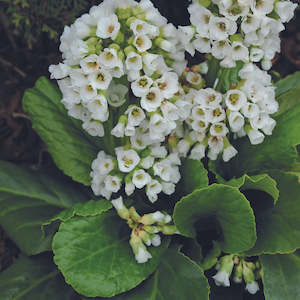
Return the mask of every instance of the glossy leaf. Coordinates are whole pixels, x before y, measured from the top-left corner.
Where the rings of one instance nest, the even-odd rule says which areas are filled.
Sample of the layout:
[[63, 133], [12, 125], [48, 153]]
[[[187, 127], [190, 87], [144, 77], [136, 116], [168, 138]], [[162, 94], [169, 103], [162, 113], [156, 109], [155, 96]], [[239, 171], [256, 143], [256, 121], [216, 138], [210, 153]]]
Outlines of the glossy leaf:
[[98, 216], [88, 217], [75, 217], [61, 224], [58, 232], [53, 239], [54, 260], [63, 274], [67, 283], [71, 285], [79, 293], [88, 297], [110, 297], [134, 288], [155, 271], [168, 244], [168, 239], [165, 239], [160, 247], [148, 247], [152, 257], [146, 264], [138, 264], [135, 259], [129, 244], [129, 234], [128, 227], [124, 221], [118, 216], [112, 212], [105, 212]]
[[276, 186], [276, 181], [273, 179], [267, 174], [262, 174], [253, 176], [249, 176], [245, 174], [245, 175], [239, 178], [235, 178], [228, 181], [225, 183], [228, 185], [239, 188], [240, 191], [251, 190], [259, 190], [268, 193], [274, 200], [275, 204], [278, 199], [279, 195], [279, 191]]
[[167, 250], [165, 254], [162, 258], [161, 262], [158, 268], [152, 276], [135, 289], [123, 295], [118, 296], [112, 299], [119, 300], [163, 300], [167, 299], [178, 300], [186, 300], [195, 299], [208, 300], [209, 288], [208, 282], [201, 268], [195, 263], [187, 257], [173, 248]]
[[46, 256], [41, 256], [32, 258], [24, 257], [19, 258], [14, 265], [0, 274], [0, 300], [33, 300], [37, 299], [46, 300], [69, 300], [73, 299], [74, 292], [70, 287], [65, 284], [63, 279], [54, 263], [52, 262], [50, 257]]
[[284, 113], [295, 106], [296, 105], [300, 103], [300, 85], [296, 88], [294, 88], [283, 94], [279, 97], [278, 96], [277, 100], [279, 103], [279, 110], [272, 116], [275, 117], [276, 117]]
[[220, 240], [220, 246], [224, 252], [232, 253], [244, 251], [249, 249], [254, 245], [256, 238], [256, 232], [253, 212], [247, 199], [235, 188], [220, 184], [213, 184], [206, 188], [202, 188], [183, 198], [176, 204], [174, 211], [174, 221], [180, 233], [188, 237], [196, 237], [196, 231], [195, 224], [203, 219], [209, 218], [216, 221], [219, 226], [222, 233]]
[[285, 77], [277, 82], [276, 83], [275, 85], [276, 89], [276, 97], [280, 97], [281, 95], [286, 93], [295, 88], [296, 87], [300, 87], [300, 72], [295, 72], [295, 73]]
[[248, 255], [287, 253], [295, 251], [300, 246], [300, 185], [298, 179], [295, 175], [277, 171], [273, 171], [269, 174], [277, 181], [280, 194], [279, 198], [275, 206], [265, 211], [257, 212], [256, 218], [257, 232], [257, 241], [253, 249], [246, 251]]
[[39, 253], [50, 249], [51, 235], [44, 239], [41, 230], [41, 225], [47, 220], [57, 214], [63, 209], [71, 206], [77, 202], [85, 200], [85, 196], [78, 189], [61, 179], [57, 180], [40, 172], [29, 171], [14, 165], [10, 163], [1, 161], [0, 164], [0, 224], [21, 250], [30, 255]]
[[264, 293], [267, 300], [294, 300], [299, 299], [300, 291], [300, 252], [299, 250], [292, 254], [281, 255], [283, 254], [273, 255], [264, 255], [260, 256], [260, 261], [263, 267], [264, 273], [264, 277], [263, 281], [264, 287]]
[[24, 110], [28, 112], [32, 120], [33, 127], [38, 133], [47, 145], [48, 149], [56, 164], [66, 175], [71, 176], [74, 180], [89, 186], [91, 181], [90, 175], [91, 163], [96, 157], [98, 152], [101, 148], [101, 140], [90, 136], [81, 128], [80, 122], [70, 117], [61, 102], [61, 93], [50, 81], [43, 77], [36, 82], [35, 87], [26, 91], [23, 100]]
[[101, 200], [97, 201], [91, 200], [90, 201], [82, 203], [78, 203], [73, 206], [72, 207], [62, 211], [60, 213], [44, 223], [43, 226], [45, 226], [57, 221], [65, 222], [75, 216], [95, 216], [107, 211], [112, 208], [112, 205], [110, 201], [106, 200]]
[[191, 159], [185, 159], [183, 162], [181, 171], [181, 175], [183, 179], [183, 187], [185, 194], [188, 194], [192, 192], [196, 189], [197, 189], [208, 186], [208, 173], [206, 169], [204, 167], [201, 161], [199, 161]]

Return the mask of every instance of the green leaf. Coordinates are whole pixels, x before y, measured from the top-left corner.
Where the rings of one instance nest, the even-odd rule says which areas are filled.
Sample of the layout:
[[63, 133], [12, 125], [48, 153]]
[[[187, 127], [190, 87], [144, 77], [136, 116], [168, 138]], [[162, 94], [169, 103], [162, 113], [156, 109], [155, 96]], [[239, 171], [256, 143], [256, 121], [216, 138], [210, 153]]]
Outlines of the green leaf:
[[232, 68], [221, 68], [219, 71], [219, 76], [218, 78], [219, 80], [215, 90], [225, 93], [229, 90], [231, 86], [233, 86], [237, 85], [240, 80], [239, 75], [238, 75], [244, 64], [241, 60], [236, 62], [236, 67]]
[[36, 83], [35, 87], [26, 91], [23, 100], [24, 110], [28, 112], [32, 120], [34, 130], [36, 130], [48, 147], [48, 150], [52, 156], [56, 164], [66, 175], [71, 176], [74, 180], [86, 185], [90, 185], [91, 180], [90, 175], [91, 163], [96, 157], [98, 152], [101, 148], [101, 140], [87, 135], [81, 127], [80, 122], [70, 117], [61, 102], [61, 94], [57, 88], [46, 78], [42, 77]]
[[11, 267], [0, 274], [0, 300], [33, 300], [37, 299], [46, 300], [71, 300], [74, 292], [70, 287], [65, 284], [63, 279], [55, 265], [48, 256], [42, 256], [29, 258], [25, 257], [21, 257]]
[[209, 181], [208, 180], [208, 173], [201, 162], [196, 160], [190, 159], [185, 159], [182, 164], [181, 173], [181, 174], [183, 181], [183, 189], [185, 194], [188, 194], [192, 192], [196, 189], [208, 186]]
[[245, 175], [239, 178], [235, 178], [228, 181], [225, 183], [228, 185], [239, 188], [240, 191], [251, 190], [259, 190], [268, 193], [274, 200], [275, 204], [278, 199], [279, 195], [279, 191], [276, 186], [276, 181], [273, 179], [267, 174], [263, 174], [252, 176], [248, 176], [246, 173]]
[[277, 100], [279, 104], [279, 110], [271, 117], [276, 117], [284, 113], [292, 108], [296, 105], [300, 103], [300, 85], [296, 88], [292, 89], [278, 97]]
[[164, 256], [162, 257], [161, 262], [158, 268], [152, 276], [135, 289], [123, 295], [118, 296], [112, 299], [119, 300], [142, 300], [140, 299], [147, 300], [188, 300], [195, 299], [208, 300], [209, 288], [208, 282], [201, 268], [194, 262], [173, 248], [167, 250]]
[[59, 221], [64, 222], [70, 219], [75, 216], [95, 216], [107, 211], [112, 208], [112, 205], [110, 201], [105, 200], [93, 201], [95, 200], [90, 200], [90, 201], [82, 203], [78, 203], [76, 204], [72, 207], [62, 211], [60, 213], [44, 223], [43, 226], [48, 225], [56, 221]]
[[112, 212], [105, 212], [98, 216], [88, 217], [75, 217], [61, 224], [58, 232], [53, 239], [54, 260], [63, 274], [67, 283], [73, 286], [76, 291], [88, 297], [110, 297], [134, 288], [149, 276], [158, 266], [161, 256], [168, 245], [168, 239], [165, 239], [160, 247], [148, 247], [152, 257], [146, 264], [138, 264], [135, 259], [129, 244], [129, 234], [128, 227], [124, 221], [118, 216]]
[[267, 300], [294, 300], [299, 299], [300, 291], [300, 252], [299, 250], [295, 252], [296, 253], [285, 255], [280, 254], [276, 255], [264, 255], [260, 256], [260, 261], [263, 267], [264, 273], [264, 277], [263, 281], [264, 287], [264, 293]]
[[207, 270], [212, 268], [218, 262], [218, 258], [221, 254], [221, 248], [218, 242], [213, 241], [213, 245], [212, 248], [204, 258], [200, 265], [203, 270]]
[[269, 174], [277, 181], [280, 194], [279, 198], [275, 206], [270, 208], [266, 211], [257, 212], [256, 216], [257, 234], [257, 241], [253, 249], [246, 251], [248, 255], [272, 254], [281, 253], [289, 253], [294, 251], [300, 247], [300, 185], [297, 176], [291, 174], [278, 171], [273, 171]]
[[78, 189], [61, 179], [57, 180], [40, 172], [28, 171], [7, 162], [0, 161], [0, 223], [10, 237], [22, 251], [29, 255], [36, 254], [51, 249], [51, 236], [44, 238], [41, 229], [41, 225], [47, 220], [57, 214], [63, 209], [72, 206], [74, 203], [85, 200], [85, 196]]
[[[233, 253], [245, 251], [249, 249], [254, 245], [256, 238], [256, 232], [253, 212], [247, 199], [235, 188], [221, 184], [213, 184], [206, 188], [202, 188], [183, 198], [176, 204], [173, 217], [175, 224], [182, 235], [189, 237], [196, 237], [196, 231], [195, 224], [203, 219], [215, 220], [220, 227], [222, 234], [220, 241], [220, 246], [224, 252]], [[200, 230], [202, 229], [200, 225]]]
[[300, 72], [296, 72], [293, 74], [288, 76], [283, 79], [282, 79], [275, 83], [276, 89], [276, 97], [280, 97], [283, 93], [284, 94], [297, 87], [300, 87]]
[[295, 146], [300, 143], [299, 117], [300, 113], [300, 103], [278, 117], [277, 119], [277, 124], [271, 136], [265, 138], [265, 140], [262, 144], [256, 145], [250, 145], [248, 138], [240, 139], [238, 142], [238, 155], [228, 163], [224, 163], [219, 166], [218, 171], [223, 170], [226, 174], [226, 178], [239, 177], [246, 173], [250, 174], [261, 173], [267, 170], [272, 169], [290, 170], [297, 160], [298, 154]]

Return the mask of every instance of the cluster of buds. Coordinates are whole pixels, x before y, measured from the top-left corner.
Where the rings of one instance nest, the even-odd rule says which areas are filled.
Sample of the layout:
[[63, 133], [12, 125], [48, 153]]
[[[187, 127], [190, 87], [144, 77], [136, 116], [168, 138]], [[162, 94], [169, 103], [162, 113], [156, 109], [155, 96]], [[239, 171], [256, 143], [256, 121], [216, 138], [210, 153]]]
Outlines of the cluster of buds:
[[280, 39], [279, 34], [284, 28], [283, 23], [289, 22], [293, 15], [297, 4], [290, 1], [260, 0], [198, 0], [194, 0], [188, 9], [190, 13], [191, 26], [184, 26], [180, 27], [180, 38], [185, 47], [190, 54], [194, 55], [196, 50], [202, 53], [210, 53], [216, 58], [221, 61], [221, 66], [228, 68], [235, 67], [236, 61], [251, 62], [261, 62], [263, 69], [268, 70], [272, 67], [271, 61], [274, 57], [276, 52], [280, 52]]
[[136, 261], [139, 263], [144, 263], [148, 261], [152, 256], [147, 250], [147, 246], [152, 246], [156, 247], [160, 246], [161, 242], [161, 238], [159, 233], [166, 235], [172, 235], [177, 233], [176, 225], [171, 225], [172, 218], [167, 214], [158, 211], [140, 216], [137, 212], [133, 206], [127, 209], [123, 202], [122, 197], [111, 201], [116, 210], [118, 214], [122, 219], [126, 220], [128, 225], [132, 230], [129, 242], [135, 256]]
[[234, 255], [226, 255], [221, 257], [216, 265], [217, 274], [213, 276], [216, 285], [219, 286], [230, 287], [230, 278], [233, 273], [233, 281], [236, 283], [242, 283], [243, 281], [247, 284], [245, 288], [249, 293], [254, 294], [259, 290], [259, 286], [257, 280], [260, 280], [262, 277], [262, 268], [258, 260], [256, 263], [248, 261], [247, 260]]

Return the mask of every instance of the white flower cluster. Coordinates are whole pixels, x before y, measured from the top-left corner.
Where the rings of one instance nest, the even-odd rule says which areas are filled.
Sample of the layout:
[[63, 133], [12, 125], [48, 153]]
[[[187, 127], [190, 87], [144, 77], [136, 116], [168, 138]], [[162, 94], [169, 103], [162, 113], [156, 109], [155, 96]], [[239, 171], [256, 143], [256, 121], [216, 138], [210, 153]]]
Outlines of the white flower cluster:
[[180, 32], [181, 39], [187, 50], [193, 56], [196, 50], [202, 53], [210, 53], [216, 58], [221, 61], [221, 66], [228, 68], [234, 67], [236, 61], [240, 60], [246, 62], [261, 62], [263, 69], [267, 70], [271, 68], [271, 61], [274, 57], [276, 52], [280, 52], [280, 41], [279, 34], [284, 28], [283, 23], [288, 22], [293, 16], [297, 4], [289, 1], [263, 0], [194, 0], [188, 9], [190, 13], [190, 19], [192, 26], [186, 26], [180, 27]]
[[[178, 90], [178, 76], [174, 70], [181, 74], [185, 68], [184, 50], [177, 37], [177, 29], [162, 16], [149, 0], [143, 0], [138, 3], [132, 0], [105, 0], [100, 5], [92, 7], [89, 13], [78, 18], [72, 26], [66, 27], [61, 37], [60, 49], [62, 53], [63, 63], [50, 66], [51, 78], [57, 79], [60, 89], [63, 94], [62, 102], [67, 109], [70, 116], [83, 121], [83, 127], [90, 135], [102, 137], [106, 134], [110, 134], [111, 128], [105, 123], [114, 115], [116, 107], [120, 107], [127, 101], [130, 87], [136, 98], [136, 104], [126, 111], [126, 128], [123, 133], [120, 124], [111, 133], [117, 136], [125, 135], [131, 137], [135, 135], [135, 130], [143, 121], [158, 124], [156, 133], [150, 134], [156, 140], [158, 135], [161, 138], [169, 133], [175, 121], [181, 117], [172, 111], [178, 106], [169, 101]], [[167, 126], [166, 120], [172, 122], [172, 126]]]
[[[268, 115], [275, 113], [278, 109], [278, 103], [275, 99], [275, 89], [272, 85], [271, 80], [271, 76], [265, 71], [260, 70], [255, 64], [248, 63], [240, 70], [239, 75], [241, 80], [238, 84], [227, 91], [224, 95], [211, 88], [189, 89], [185, 96], [190, 105], [190, 112], [187, 112], [189, 117], [185, 121], [188, 127], [184, 130], [184, 136], [176, 136], [179, 141], [173, 150], [178, 152], [180, 156], [186, 157], [187, 155], [192, 159], [201, 160], [206, 154], [208, 148], [207, 155], [211, 160], [216, 160], [220, 153], [224, 161], [227, 162], [237, 154], [237, 150], [230, 144], [231, 137], [236, 138], [242, 137], [248, 135], [251, 144], [255, 145], [263, 142], [265, 135], [271, 135], [277, 122]], [[190, 71], [185, 74], [187, 80], [194, 77], [196, 81], [201, 81], [199, 74]]]
[[162, 192], [166, 194], [171, 195], [175, 190], [175, 185], [181, 178], [178, 165], [182, 164], [177, 153], [168, 154], [166, 147], [156, 144], [143, 151], [127, 147], [119, 147], [115, 149], [116, 158], [107, 154], [103, 151], [99, 152], [97, 158], [93, 161], [91, 174], [92, 180], [92, 188], [95, 195], [101, 195], [110, 200], [113, 193], [117, 193], [125, 183], [125, 193], [129, 196], [137, 189], [145, 188], [146, 194], [151, 202], [155, 202], [158, 198], [158, 194]]
[[214, 280], [216, 285], [219, 286], [230, 287], [230, 278], [233, 273], [234, 275], [232, 280], [236, 283], [242, 283], [243, 279], [246, 284], [245, 289], [251, 294], [255, 294], [260, 289], [258, 284], [256, 280], [261, 278], [261, 267], [258, 261], [256, 264], [252, 263], [233, 255], [225, 255], [219, 259], [218, 264], [217, 262], [216, 268], [218, 272], [212, 277]]

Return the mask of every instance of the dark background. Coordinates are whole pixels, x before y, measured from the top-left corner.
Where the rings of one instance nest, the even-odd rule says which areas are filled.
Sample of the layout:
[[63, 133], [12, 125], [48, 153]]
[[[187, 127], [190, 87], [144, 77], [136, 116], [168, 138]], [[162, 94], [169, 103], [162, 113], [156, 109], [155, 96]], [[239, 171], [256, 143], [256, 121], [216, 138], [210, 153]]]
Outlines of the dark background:
[[[30, 122], [22, 108], [22, 97], [25, 89], [32, 87], [37, 78], [43, 75], [49, 78], [48, 69], [49, 64], [55, 64], [60, 61], [59, 44], [59, 38], [64, 26], [70, 24], [83, 13], [88, 11], [91, 6], [99, 3], [102, 1], [88, 0], [0, 0], [0, 129], [0, 159], [20, 164], [32, 164], [38, 167], [53, 164], [45, 146], [33, 130]], [[286, 30], [281, 34], [282, 44], [282, 52], [275, 57], [271, 71], [275, 78], [283, 77], [300, 69], [300, 12], [298, 8], [295, 18], [286, 26]], [[169, 21], [176, 25], [189, 25], [189, 18], [187, 8], [189, 4], [189, 0], [151, 0], [154, 4]], [[0, 272], [6, 268], [14, 261], [18, 254], [18, 250], [0, 228]], [[224, 294], [219, 300], [230, 300], [226, 295], [226, 289], [222, 288], [212, 292]], [[237, 295], [244, 294], [243, 299], [258, 299], [257, 296], [246, 295], [237, 287]], [[197, 62], [197, 57], [192, 60]]]

